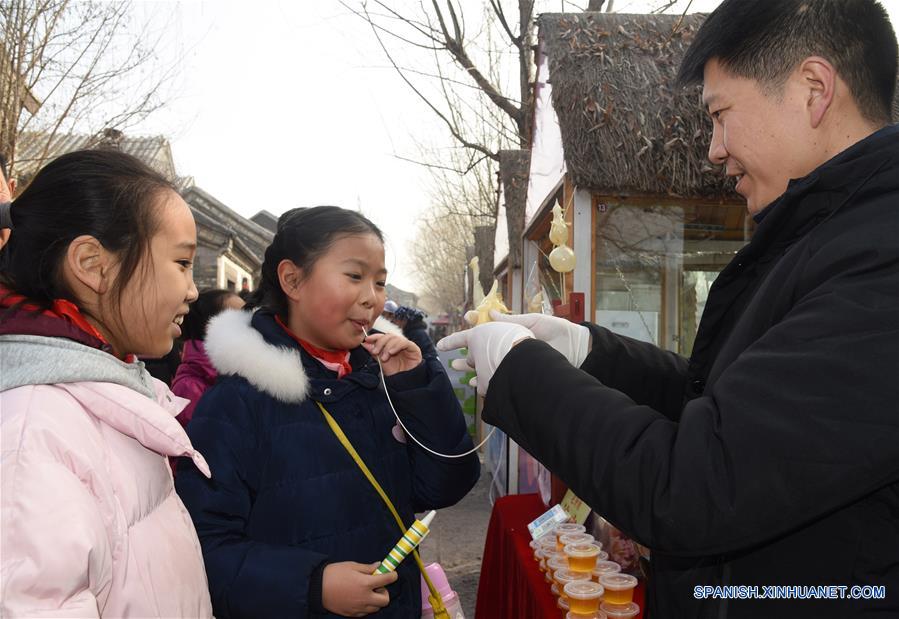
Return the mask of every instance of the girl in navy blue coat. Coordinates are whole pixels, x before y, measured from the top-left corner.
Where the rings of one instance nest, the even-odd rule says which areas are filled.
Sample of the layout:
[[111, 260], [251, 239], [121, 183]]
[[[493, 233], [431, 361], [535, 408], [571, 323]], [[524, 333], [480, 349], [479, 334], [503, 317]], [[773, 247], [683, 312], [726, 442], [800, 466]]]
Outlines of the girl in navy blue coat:
[[255, 312], [229, 310], [211, 321], [205, 345], [220, 379], [200, 400], [188, 429], [194, 447], [205, 454], [213, 475], [208, 480], [187, 461], [180, 467], [176, 486], [194, 521], [201, 542], [215, 615], [220, 618], [337, 616], [420, 617], [420, 577], [414, 560], [404, 562], [396, 573], [373, 576], [372, 571], [400, 536], [396, 521], [327, 424], [316, 401], [334, 417], [408, 525], [416, 513], [455, 504], [474, 486], [480, 472], [476, 454], [454, 459], [436, 457], [413, 443], [399, 428], [381, 385], [379, 359], [392, 401], [408, 430], [432, 450], [448, 454], [466, 453], [473, 446], [451, 385], [436, 359], [423, 359], [417, 346], [399, 334], [367, 333], [381, 312], [386, 298], [383, 236], [377, 227], [359, 213], [331, 206], [292, 210], [281, 217], [276, 235], [265, 256]]

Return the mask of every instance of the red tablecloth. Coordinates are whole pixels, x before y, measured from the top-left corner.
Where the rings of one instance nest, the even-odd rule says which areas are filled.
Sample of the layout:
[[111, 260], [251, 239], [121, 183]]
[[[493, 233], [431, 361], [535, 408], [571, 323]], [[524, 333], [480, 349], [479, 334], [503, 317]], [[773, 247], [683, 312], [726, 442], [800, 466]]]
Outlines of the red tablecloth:
[[[508, 495], [499, 499], [494, 505], [486, 538], [476, 604], [476, 619], [564, 619], [564, 613], [556, 606], [556, 599], [532, 555], [527, 525], [546, 510], [537, 494]], [[634, 599], [641, 607], [641, 614], [636, 619], [642, 619], [644, 593], [642, 580], [635, 591]]]

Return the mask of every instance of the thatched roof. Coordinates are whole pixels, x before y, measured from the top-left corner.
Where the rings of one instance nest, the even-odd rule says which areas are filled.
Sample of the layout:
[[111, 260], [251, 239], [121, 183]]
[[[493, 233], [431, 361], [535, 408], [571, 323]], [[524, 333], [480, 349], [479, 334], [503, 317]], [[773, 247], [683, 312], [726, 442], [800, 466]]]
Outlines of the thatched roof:
[[617, 194], [655, 194], [714, 199], [739, 199], [719, 167], [713, 167], [706, 158], [711, 127], [701, 106], [701, 88], [678, 89], [674, 84], [679, 62], [705, 16], [700, 14], [686, 16], [681, 23], [678, 15], [637, 15], [598, 13], [544, 14], [538, 20], [540, 41], [548, 57], [553, 104], [560, 122], [566, 165], [576, 185], [596, 191]]

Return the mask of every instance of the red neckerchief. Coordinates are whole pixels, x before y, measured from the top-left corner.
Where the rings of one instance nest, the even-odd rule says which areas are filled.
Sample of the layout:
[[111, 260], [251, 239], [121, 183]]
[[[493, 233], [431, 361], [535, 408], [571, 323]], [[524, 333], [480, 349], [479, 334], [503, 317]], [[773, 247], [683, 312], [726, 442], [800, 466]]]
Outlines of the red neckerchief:
[[[109, 343], [105, 338], [86, 318], [75, 304], [65, 299], [57, 299], [52, 302], [50, 309], [41, 310], [41, 315], [64, 320], [90, 336], [100, 341], [105, 347], [109, 348]], [[29, 302], [27, 298], [0, 285], [0, 307], [9, 308], [21, 303], [20, 308], [25, 311], [38, 311], [41, 307]], [[123, 359], [129, 363], [136, 359], [134, 355], [129, 354]]]
[[309, 354], [314, 358], [322, 363], [326, 368], [337, 372], [338, 379], [352, 372], [352, 368], [349, 362], [350, 356], [350, 352], [346, 350], [332, 351], [323, 350], [305, 341], [292, 332], [280, 318], [279, 316], [275, 316], [277, 324]]

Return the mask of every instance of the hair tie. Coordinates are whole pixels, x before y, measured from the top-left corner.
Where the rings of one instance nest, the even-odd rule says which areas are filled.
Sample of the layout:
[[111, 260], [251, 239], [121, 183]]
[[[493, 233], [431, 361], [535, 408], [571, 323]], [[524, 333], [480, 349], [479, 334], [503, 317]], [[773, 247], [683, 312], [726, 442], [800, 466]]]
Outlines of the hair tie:
[[11, 210], [12, 202], [0, 202], [0, 229], [13, 229], [13, 224], [11, 216]]

